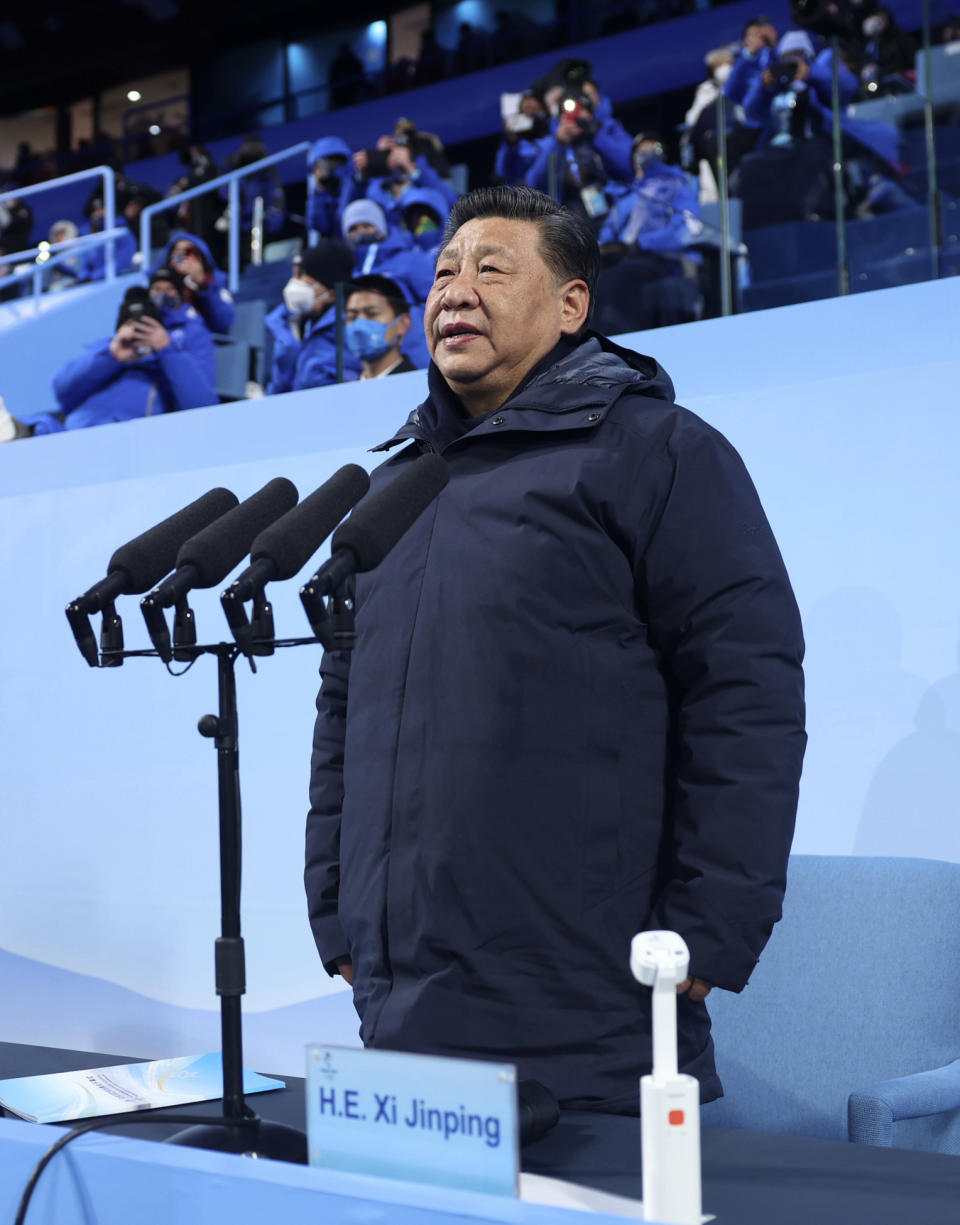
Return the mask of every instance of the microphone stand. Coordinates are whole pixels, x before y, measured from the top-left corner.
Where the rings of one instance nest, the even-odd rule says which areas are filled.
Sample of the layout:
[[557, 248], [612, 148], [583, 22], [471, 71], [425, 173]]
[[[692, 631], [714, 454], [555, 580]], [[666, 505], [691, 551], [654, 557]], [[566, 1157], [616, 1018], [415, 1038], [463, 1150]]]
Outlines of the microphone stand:
[[[241, 649], [234, 644], [195, 645], [178, 643], [192, 659], [201, 654], [215, 655], [218, 663], [218, 715], [204, 714], [197, 723], [200, 735], [213, 740], [217, 751], [220, 869], [221, 936], [215, 941], [215, 987], [221, 1003], [221, 1038], [223, 1081], [223, 1113], [228, 1126], [198, 1125], [177, 1133], [166, 1142], [306, 1164], [308, 1144], [303, 1130], [261, 1119], [245, 1102], [243, 1086], [243, 1055], [241, 999], [245, 991], [245, 962], [240, 910], [242, 856], [237, 697], [234, 665]], [[157, 651], [119, 651], [104, 651], [101, 666], [118, 666], [126, 656], [157, 656]], [[290, 646], [316, 642], [313, 638], [278, 640], [271, 645]]]

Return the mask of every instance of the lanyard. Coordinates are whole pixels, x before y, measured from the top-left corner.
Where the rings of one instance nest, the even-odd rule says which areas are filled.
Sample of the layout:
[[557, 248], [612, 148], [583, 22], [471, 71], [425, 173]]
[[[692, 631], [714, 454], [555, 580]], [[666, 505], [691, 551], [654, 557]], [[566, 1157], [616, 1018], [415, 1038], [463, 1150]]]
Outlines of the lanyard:
[[367, 275], [371, 270], [375, 260], [379, 244], [373, 243], [368, 246], [367, 254], [364, 260], [362, 268], [362, 274]]

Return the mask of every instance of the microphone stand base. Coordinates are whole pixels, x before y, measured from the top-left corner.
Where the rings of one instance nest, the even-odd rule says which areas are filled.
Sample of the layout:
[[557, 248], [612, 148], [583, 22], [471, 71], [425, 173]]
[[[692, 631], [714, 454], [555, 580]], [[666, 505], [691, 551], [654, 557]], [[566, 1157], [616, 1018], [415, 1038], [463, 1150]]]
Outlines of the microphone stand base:
[[198, 1125], [176, 1133], [163, 1142], [253, 1157], [278, 1160], [307, 1165], [307, 1139], [305, 1133], [291, 1126], [256, 1118], [249, 1122], [239, 1122], [236, 1126]]

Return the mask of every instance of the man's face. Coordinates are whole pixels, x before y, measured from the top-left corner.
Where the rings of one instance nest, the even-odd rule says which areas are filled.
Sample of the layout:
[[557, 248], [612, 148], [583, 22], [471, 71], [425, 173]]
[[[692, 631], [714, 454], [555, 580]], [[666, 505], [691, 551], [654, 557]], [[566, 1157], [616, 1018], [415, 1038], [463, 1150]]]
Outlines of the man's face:
[[335, 299], [335, 292], [323, 284], [320, 280], [305, 273], [299, 266], [295, 266], [294, 271], [295, 278], [310, 286], [314, 293], [314, 302], [310, 314], [320, 314]]
[[[409, 315], [398, 316], [389, 302], [383, 295], [370, 291], [354, 292], [347, 299], [345, 310], [345, 320], [348, 325], [361, 317], [388, 325], [385, 334], [385, 340], [392, 346], [401, 341], [409, 326]], [[406, 319], [406, 326], [402, 326]]]
[[531, 368], [555, 346], [562, 334], [574, 334], [585, 319], [588, 296], [584, 282], [575, 280], [560, 286], [540, 254], [538, 229], [535, 222], [490, 218], [467, 221], [438, 256], [434, 283], [425, 306], [425, 331], [429, 353], [453, 391], [503, 392], [504, 399]]
[[166, 308], [172, 310], [178, 310], [182, 304], [178, 287], [171, 282], [164, 280], [156, 280], [151, 283], [149, 292], [151, 297], [158, 308]]
[[374, 242], [379, 240], [381, 236], [379, 231], [376, 226], [368, 222], [358, 222], [350, 227], [348, 234], [348, 240], [353, 244]]

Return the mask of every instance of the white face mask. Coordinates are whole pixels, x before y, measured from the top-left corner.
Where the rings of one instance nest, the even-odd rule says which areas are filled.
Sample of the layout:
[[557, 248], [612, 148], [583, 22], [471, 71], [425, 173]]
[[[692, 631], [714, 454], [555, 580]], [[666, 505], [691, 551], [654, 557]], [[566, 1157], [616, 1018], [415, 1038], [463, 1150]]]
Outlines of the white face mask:
[[886, 18], [881, 14], [875, 14], [864, 19], [862, 25], [862, 29], [865, 37], [872, 39], [877, 37], [883, 33], [886, 27]]
[[726, 82], [732, 70], [732, 65], [727, 62], [722, 62], [713, 70], [713, 79], [720, 87]]
[[306, 282], [298, 278], [291, 278], [284, 287], [282, 296], [285, 307], [291, 315], [302, 316], [309, 314], [313, 307], [315, 298], [314, 287]]

